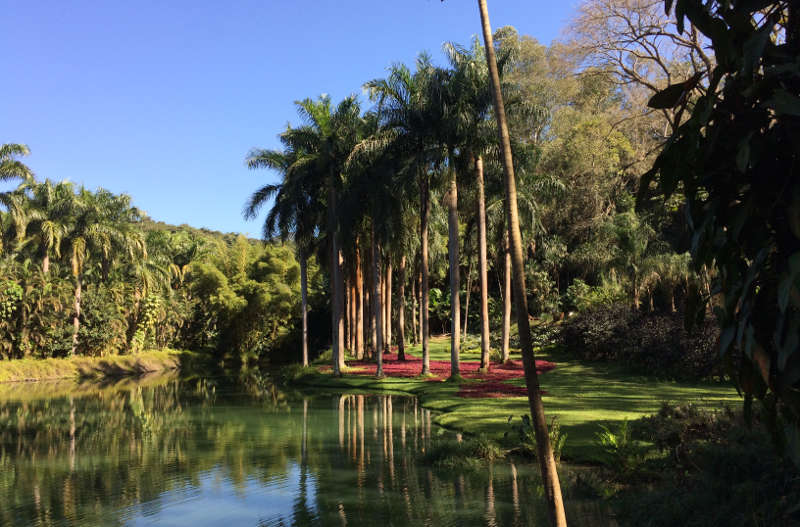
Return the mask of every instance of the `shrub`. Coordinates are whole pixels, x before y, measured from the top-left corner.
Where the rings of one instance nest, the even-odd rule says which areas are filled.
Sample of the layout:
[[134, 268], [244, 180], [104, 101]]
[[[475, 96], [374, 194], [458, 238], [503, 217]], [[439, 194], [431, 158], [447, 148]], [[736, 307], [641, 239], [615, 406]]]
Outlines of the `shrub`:
[[[657, 449], [669, 452], [669, 456], [650, 458], [642, 468], [650, 479], [648, 485], [635, 486], [620, 494], [615, 502], [619, 525], [671, 526], [676, 525], [729, 526], [798, 525], [800, 521], [800, 475], [796, 466], [776, 453], [768, 432], [757, 414], [751, 425], [746, 424], [741, 412], [734, 412], [726, 408], [715, 411], [702, 410], [692, 405], [677, 406], [665, 404], [657, 414], [631, 423], [631, 437], [652, 441]], [[635, 473], [626, 475], [623, 481], [637, 480]]]
[[626, 473], [636, 468], [641, 462], [643, 458], [643, 452], [636, 444], [631, 435], [631, 428], [627, 420], [624, 420], [618, 427], [616, 431], [612, 431], [608, 426], [600, 425], [601, 431], [596, 434], [596, 441], [604, 453], [604, 461], [610, 466], [623, 473]]
[[446, 439], [435, 441], [422, 458], [423, 462], [439, 469], [450, 470], [460, 470], [476, 468], [484, 461], [492, 461], [503, 457], [503, 452], [497, 444], [483, 437], [460, 440]]
[[[509, 416], [508, 420], [509, 430], [504, 433], [504, 441], [511, 442], [518, 444], [512, 451], [515, 453], [535, 458], [537, 450], [537, 445], [531, 420], [529, 415], [521, 415], [519, 424], [513, 423], [513, 416]], [[554, 415], [551, 420], [548, 429], [550, 443], [556, 463], [560, 462], [561, 456], [567, 437], [566, 433], [562, 434], [560, 428], [560, 424], [556, 415]]]
[[629, 306], [620, 303], [609, 306], [594, 307], [567, 321], [563, 326], [561, 335], [562, 343], [571, 351], [588, 360], [607, 360], [623, 362], [634, 370], [671, 378], [703, 378], [720, 374], [722, 367], [718, 364], [715, 344], [719, 333], [717, 326], [709, 320], [689, 334], [684, 327], [683, 319], [679, 313], [645, 313], [631, 310]]

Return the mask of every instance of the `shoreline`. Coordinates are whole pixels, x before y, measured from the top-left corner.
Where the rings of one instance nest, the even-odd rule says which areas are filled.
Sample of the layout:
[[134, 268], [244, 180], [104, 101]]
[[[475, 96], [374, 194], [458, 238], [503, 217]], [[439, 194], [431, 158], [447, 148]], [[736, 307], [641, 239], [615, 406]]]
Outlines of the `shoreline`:
[[[712, 381], [683, 381], [661, 380], [628, 372], [619, 365], [584, 361], [552, 349], [538, 350], [536, 358], [555, 362], [555, 368], [539, 375], [548, 423], [555, 415], [563, 433], [568, 435], [563, 453], [564, 462], [594, 464], [602, 459], [595, 439], [602, 426], [617, 426], [621, 423], [657, 413], [663, 402], [678, 403], [692, 403], [705, 408], [719, 408], [725, 405], [738, 406], [742, 400], [731, 385]], [[343, 377], [335, 377], [329, 372], [320, 371], [318, 363], [307, 368], [286, 366], [281, 373], [284, 384], [298, 389], [346, 391], [352, 393], [391, 393], [417, 396], [424, 407], [435, 412], [434, 421], [439, 426], [468, 435], [501, 441], [506, 432], [516, 433], [513, 427], [519, 424], [521, 416], [530, 413], [527, 396], [473, 397], [458, 396], [463, 387], [483, 383], [481, 379], [441, 380], [418, 377], [378, 377], [356, 373], [358, 369], [345, 370]], [[431, 339], [431, 359], [445, 359], [449, 351], [443, 339]], [[477, 350], [468, 350], [462, 353], [462, 361], [469, 361], [479, 357]], [[510, 386], [525, 387], [523, 378], [503, 381]], [[419, 351], [415, 345], [406, 351], [417, 355]]]
[[36, 359], [17, 359], [0, 361], [0, 383], [32, 383], [46, 381], [91, 379], [100, 380], [141, 375], [149, 373], [179, 370], [191, 352], [167, 349], [163, 350], [151, 350], [129, 355], [112, 355], [101, 357], [84, 357]]

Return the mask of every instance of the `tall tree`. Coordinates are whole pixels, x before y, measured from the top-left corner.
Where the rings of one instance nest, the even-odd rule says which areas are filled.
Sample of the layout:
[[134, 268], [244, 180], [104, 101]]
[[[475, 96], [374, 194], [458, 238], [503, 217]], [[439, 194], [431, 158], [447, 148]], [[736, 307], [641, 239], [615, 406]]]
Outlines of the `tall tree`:
[[506, 210], [508, 221], [514, 279], [513, 283], [517, 305], [518, 328], [531, 413], [537, 445], [537, 452], [541, 470], [550, 521], [553, 526], [561, 527], [567, 525], [559, 479], [549, 437], [536, 369], [528, 316], [524, 268], [518, 214], [515, 178], [511, 147], [493, 41], [486, 0], [478, 0], [484, 40], [493, 96], [505, 182], [506, 196]]
[[441, 153], [431, 139], [434, 135], [431, 114], [442, 111], [431, 104], [429, 86], [434, 70], [428, 55], [420, 55], [417, 60], [416, 70], [414, 74], [404, 65], [394, 65], [386, 78], [369, 81], [364, 86], [368, 91], [371, 99], [377, 102], [384, 132], [375, 140], [368, 143], [373, 148], [381, 148], [391, 151], [396, 158], [404, 159], [406, 164], [403, 182], [407, 187], [417, 184], [419, 193], [420, 239], [421, 268], [422, 370], [423, 375], [430, 374], [429, 335], [429, 245], [428, 233], [430, 218], [430, 189], [433, 159]]
[[301, 147], [297, 149], [298, 157], [289, 169], [306, 170], [313, 175], [316, 188], [325, 188], [327, 217], [325, 232], [329, 254], [332, 295], [332, 328], [333, 366], [335, 375], [341, 375], [344, 364], [344, 284], [342, 272], [342, 253], [338, 203], [343, 181], [344, 167], [351, 152], [357, 141], [360, 108], [355, 97], [347, 97], [334, 107], [329, 96], [322, 96], [317, 101], [306, 99], [296, 102], [298, 112], [305, 122], [303, 126], [289, 129], [285, 133], [288, 141]]
[[314, 178], [295, 163], [302, 154], [295, 149], [303, 147], [292, 143], [293, 134], [282, 134], [281, 139], [284, 144], [284, 150], [271, 150], [253, 149], [248, 155], [246, 162], [250, 169], [267, 168], [276, 170], [282, 174], [283, 179], [281, 183], [264, 185], [252, 194], [243, 211], [245, 218], [250, 219], [256, 217], [262, 206], [273, 198], [273, 204], [263, 224], [262, 235], [265, 240], [272, 239], [276, 234], [285, 240], [291, 237], [294, 241], [300, 267], [302, 335], [302, 365], [308, 366], [308, 259], [314, 248], [314, 233], [320, 224], [322, 203], [313, 188]]

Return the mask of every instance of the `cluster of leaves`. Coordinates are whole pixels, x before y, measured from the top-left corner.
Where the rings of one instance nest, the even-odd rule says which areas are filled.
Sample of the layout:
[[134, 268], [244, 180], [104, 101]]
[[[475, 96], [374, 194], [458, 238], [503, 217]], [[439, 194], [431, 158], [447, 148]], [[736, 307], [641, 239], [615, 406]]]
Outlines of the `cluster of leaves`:
[[757, 414], [749, 424], [741, 412], [724, 409], [715, 411], [703, 410], [691, 405], [676, 406], [665, 403], [658, 414], [632, 422], [629, 426], [631, 440], [646, 441], [654, 445], [649, 454], [629, 471], [623, 472], [612, 466], [616, 479], [624, 485], [633, 481], [648, 481], [647, 485], [623, 487], [614, 500], [620, 525], [709, 525], [716, 526], [795, 525], [800, 519], [796, 505], [800, 499], [800, 485], [796, 466], [776, 453], [765, 424], [769, 417]]
[[496, 443], [483, 437], [461, 439], [440, 439], [435, 441], [426, 451], [422, 457], [422, 461], [441, 470], [456, 470], [460, 471], [476, 469], [485, 462], [502, 458], [504, 454], [502, 450]]
[[562, 325], [561, 340], [569, 350], [588, 360], [603, 360], [619, 362], [634, 370], [667, 378], [703, 378], [720, 374], [722, 369], [717, 358], [716, 343], [719, 333], [717, 326], [710, 321], [706, 321], [690, 333], [684, 328], [684, 319], [679, 313], [647, 313], [633, 310], [625, 304], [615, 304], [608, 306], [597, 306], [569, 319]]
[[[774, 416], [786, 426], [786, 436], [794, 453], [800, 452], [797, 429], [800, 424], [800, 188], [797, 171], [800, 154], [800, 33], [800, 15], [796, 2], [785, 0], [739, 0], [725, 1], [678, 0], [674, 5], [678, 32], [700, 31], [708, 38], [717, 58], [701, 96], [694, 101], [686, 95], [699, 81], [695, 78], [670, 86], [649, 101], [653, 108], [674, 108], [679, 112], [690, 111], [690, 117], [676, 129], [643, 182], [641, 203], [650, 189], [648, 183], [657, 180], [662, 195], [684, 194], [694, 266], [716, 268], [716, 291], [722, 293], [712, 305], [721, 326], [720, 350], [742, 392], [775, 405]], [[699, 317], [703, 315], [708, 296], [697, 301]], [[668, 13], [674, 2], [667, 0]]]
[[[509, 428], [504, 434], [504, 441], [510, 444], [514, 444], [513, 453], [529, 457], [536, 457], [537, 445], [531, 419], [529, 415], [522, 415], [518, 424], [514, 420], [514, 416], [509, 416], [507, 423]], [[559, 420], [557, 415], [553, 415], [549, 424], [548, 429], [550, 444], [553, 451], [553, 455], [556, 462], [560, 461], [562, 452], [567, 440], [568, 434], [562, 433]]]

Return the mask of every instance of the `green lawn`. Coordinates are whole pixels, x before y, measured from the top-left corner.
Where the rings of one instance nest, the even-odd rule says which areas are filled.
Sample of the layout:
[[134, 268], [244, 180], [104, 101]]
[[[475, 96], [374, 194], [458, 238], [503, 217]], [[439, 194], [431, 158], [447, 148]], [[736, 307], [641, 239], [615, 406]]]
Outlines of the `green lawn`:
[[[741, 400], [732, 385], [712, 382], [697, 383], [665, 381], [627, 373], [616, 365], [586, 362], [574, 359], [556, 349], [539, 351], [536, 358], [550, 360], [558, 364], [555, 369], [540, 376], [541, 388], [547, 392], [543, 399], [547, 416], [557, 415], [563, 430], [568, 436], [563, 457], [576, 461], [591, 461], [598, 458], [594, 440], [601, 424], [608, 425], [627, 419], [631, 420], [656, 412], [663, 401], [690, 403], [711, 407], [718, 407], [725, 404], [738, 405]], [[362, 376], [347, 376], [336, 378], [329, 374], [314, 372], [302, 377], [299, 382], [311, 386], [335, 389], [406, 392], [418, 395], [424, 406], [436, 411], [435, 422], [440, 425], [472, 434], [479, 434], [498, 439], [508, 430], [507, 420], [512, 414], [516, 418], [529, 412], [526, 397], [470, 399], [457, 397], [458, 384], [451, 382], [433, 382], [421, 379], [388, 378], [380, 379]], [[440, 337], [431, 339], [431, 360], [449, 360], [449, 339]], [[479, 350], [472, 345], [462, 352], [462, 360], [479, 360]], [[417, 345], [409, 349], [414, 355], [421, 356], [421, 351]], [[524, 380], [520, 379], [512, 382], [523, 384]]]

